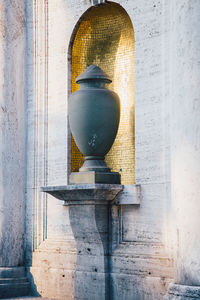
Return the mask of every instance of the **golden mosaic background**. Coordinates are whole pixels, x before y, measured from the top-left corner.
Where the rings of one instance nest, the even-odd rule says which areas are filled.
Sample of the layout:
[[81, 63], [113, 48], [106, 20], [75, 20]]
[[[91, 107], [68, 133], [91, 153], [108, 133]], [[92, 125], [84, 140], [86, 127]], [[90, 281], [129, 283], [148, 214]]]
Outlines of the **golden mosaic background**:
[[[119, 128], [117, 136], [112, 148], [105, 158], [106, 162], [112, 171], [121, 172], [122, 184], [134, 184], [134, 163], [135, 157], [134, 148], [134, 36], [133, 27], [129, 17], [125, 11], [120, 5], [113, 3], [108, 3], [96, 7], [92, 7], [89, 11], [84, 14], [81, 22], [76, 33], [72, 49], [72, 93], [80, 88], [75, 82], [76, 77], [82, 73], [89, 65], [94, 63], [100, 67], [110, 76], [113, 81], [108, 87], [115, 91], [119, 95], [121, 102], [121, 116]], [[77, 171], [81, 166], [84, 160], [72, 137], [72, 172]]]

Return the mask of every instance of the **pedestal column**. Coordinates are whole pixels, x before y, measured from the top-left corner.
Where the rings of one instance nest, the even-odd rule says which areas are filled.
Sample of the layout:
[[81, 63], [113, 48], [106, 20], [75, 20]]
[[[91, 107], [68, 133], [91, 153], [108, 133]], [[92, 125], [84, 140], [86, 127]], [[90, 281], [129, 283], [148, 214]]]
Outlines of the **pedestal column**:
[[0, 3], [0, 98], [0, 298], [28, 295], [29, 284], [26, 279], [24, 264], [24, 240], [25, 228], [24, 224], [25, 220], [25, 143], [25, 5], [24, 0], [1, 0]]
[[50, 187], [42, 188], [42, 190], [49, 193], [59, 199], [65, 201], [65, 205], [69, 205], [69, 215], [71, 226], [77, 246], [77, 256], [76, 269], [74, 279], [74, 299], [79, 300], [83, 299], [92, 300], [110, 300], [109, 259], [109, 205], [116, 196], [122, 189], [122, 185], [100, 184], [81, 184], [79, 185], [71, 185], [63, 187]]
[[175, 262], [175, 275], [174, 282], [169, 287], [165, 299], [178, 300], [200, 299], [200, 33], [199, 29], [200, 25], [200, 20], [199, 16], [200, 8], [200, 2], [195, 0], [187, 1], [181, 1], [177, 0], [171, 2], [172, 8], [172, 34], [171, 53], [173, 57], [171, 67], [172, 82], [171, 97], [171, 155], [172, 163], [171, 167], [172, 197], [172, 207], [175, 215], [174, 222], [175, 237], [176, 241]]

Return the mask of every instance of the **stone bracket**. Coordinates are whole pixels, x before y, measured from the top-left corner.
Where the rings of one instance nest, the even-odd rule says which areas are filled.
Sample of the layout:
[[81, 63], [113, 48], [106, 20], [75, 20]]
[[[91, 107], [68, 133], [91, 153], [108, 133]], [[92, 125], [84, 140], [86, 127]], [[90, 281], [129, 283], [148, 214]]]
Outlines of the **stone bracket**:
[[96, 199], [96, 203], [103, 204], [104, 201], [108, 201], [112, 204], [117, 205], [140, 205], [141, 201], [141, 185], [129, 185], [107, 184], [75, 184], [73, 185], [63, 186], [41, 187], [41, 191], [46, 192], [50, 194], [60, 200], [64, 201], [64, 205], [68, 205], [72, 203], [75, 204], [80, 204], [87, 205], [92, 200]]
[[65, 201], [63, 205], [86, 205], [94, 203], [97, 204], [107, 204], [112, 203], [112, 202], [116, 197], [119, 192], [123, 190], [123, 185], [119, 184], [75, 184], [77, 185], [57, 186], [41, 187], [41, 191], [44, 192], [51, 194], [51, 195], [60, 200]]
[[139, 185], [131, 184], [129, 185], [124, 185], [123, 192], [121, 192], [117, 195], [112, 204], [119, 205], [140, 205], [141, 201], [141, 186]]

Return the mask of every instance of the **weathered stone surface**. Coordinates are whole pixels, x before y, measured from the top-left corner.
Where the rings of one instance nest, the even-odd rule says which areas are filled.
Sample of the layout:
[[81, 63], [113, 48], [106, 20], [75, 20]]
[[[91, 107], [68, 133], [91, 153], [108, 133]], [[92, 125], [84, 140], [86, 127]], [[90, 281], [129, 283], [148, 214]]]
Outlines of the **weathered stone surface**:
[[133, 275], [129, 275], [122, 273], [117, 273], [111, 274], [111, 298], [109, 299], [131, 300], [162, 300], [167, 287], [169, 283], [169, 279], [165, 278], [156, 277], [150, 276]]
[[[135, 38], [135, 110], [136, 184], [141, 185], [141, 202], [139, 206], [112, 207], [112, 221], [110, 239], [110, 246], [112, 250], [113, 270], [113, 299], [118, 300], [128, 297], [134, 299], [160, 300], [167, 290], [167, 284], [173, 276], [172, 241], [170, 222], [170, 183], [169, 95], [169, 37], [170, 1], [162, 1], [135, 0], [118, 0], [117, 2], [127, 11], [133, 23]], [[76, 265], [76, 253], [72, 253], [68, 247], [74, 239], [69, 218], [69, 206], [63, 206], [62, 201], [53, 199], [51, 195], [46, 196], [39, 192], [40, 186], [49, 185], [66, 185], [70, 169], [70, 133], [67, 122], [67, 97], [71, 90], [70, 64], [67, 69], [67, 54], [71, 46], [70, 41], [73, 30], [82, 14], [91, 6], [91, 1], [77, 1], [49, 0], [48, 5], [48, 16], [41, 1], [37, 1], [36, 24], [37, 34], [34, 38], [38, 47], [35, 51], [35, 64], [37, 68], [36, 91], [38, 101], [36, 106], [34, 93], [30, 93], [28, 109], [29, 115], [28, 166], [27, 203], [27, 260], [30, 267], [32, 263], [32, 250], [34, 248], [32, 273], [41, 295], [50, 297], [54, 294], [57, 299], [73, 299], [73, 276]], [[28, 70], [32, 70], [33, 62], [30, 57]], [[127, 291], [126, 279], [133, 288]], [[83, 244], [79, 243], [82, 252], [86, 251]], [[28, 20], [32, 19], [30, 8]], [[50, 21], [44, 26], [45, 18]], [[54, 238], [55, 242], [52, 246], [49, 245]], [[124, 276], [120, 276], [122, 266]], [[147, 293], [146, 281], [149, 282]], [[34, 221], [32, 217], [33, 211], [35, 216]], [[92, 270], [90, 263], [87, 268]], [[31, 39], [28, 45], [33, 45]], [[120, 293], [116, 288], [120, 286]], [[123, 200], [123, 191], [120, 196]], [[31, 21], [29, 28], [31, 34]], [[65, 246], [62, 240], [66, 240]], [[97, 258], [93, 258], [95, 264]], [[82, 264], [80, 259], [80, 269]]]
[[29, 294], [29, 284], [26, 278], [25, 268], [19, 266], [24, 266], [24, 244], [25, 222], [25, 172], [26, 166], [25, 159], [26, 155], [25, 144], [26, 135], [25, 130], [25, 121], [26, 117], [25, 110], [26, 103], [25, 94], [25, 38], [25, 4], [24, 0], [10, 0], [6, 1], [2, 0], [0, 4], [0, 63], [1, 67], [0, 74], [0, 297], [21, 296]]
[[200, 8], [200, 2], [194, 0], [189, 2], [185, 1], [180, 2], [176, 1], [172, 3], [173, 14], [171, 22], [172, 34], [172, 42], [171, 46], [173, 53], [171, 64], [173, 65], [171, 92], [171, 125], [173, 133], [171, 139], [171, 177], [172, 181], [171, 185], [172, 189], [172, 211], [175, 216], [173, 221], [174, 227], [174, 233], [177, 242], [175, 256], [175, 276], [174, 281], [175, 285], [170, 285], [166, 299], [200, 299], [200, 261], [199, 257], [200, 249], [200, 220], [199, 216], [200, 208], [199, 196], [200, 192], [200, 186], [199, 182], [200, 172], [200, 145], [199, 141], [200, 133], [200, 104], [200, 92], [199, 88], [200, 82], [199, 54], [200, 48], [200, 35], [198, 29], [200, 22], [198, 12]]
[[166, 300], [185, 300], [192, 299], [190, 300], [196, 299], [200, 299], [200, 287], [198, 286], [192, 286], [180, 285], [172, 283], [171, 283], [168, 288], [168, 292], [166, 296], [163, 298]]
[[0, 62], [1, 66], [0, 77], [0, 166], [0, 224], [0, 266], [14, 266], [23, 265], [24, 257], [24, 251], [23, 246], [25, 206], [25, 131], [25, 75], [25, 9], [23, 0], [17, 1], [12, 1], [1, 1], [0, 10], [1, 17], [0, 36]]

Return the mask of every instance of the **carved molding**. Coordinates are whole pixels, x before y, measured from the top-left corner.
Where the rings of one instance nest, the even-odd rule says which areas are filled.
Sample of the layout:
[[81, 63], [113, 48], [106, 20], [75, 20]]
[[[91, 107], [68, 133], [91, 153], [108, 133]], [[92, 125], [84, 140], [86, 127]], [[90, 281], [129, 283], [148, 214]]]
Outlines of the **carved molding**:
[[34, 3], [34, 102], [35, 106], [34, 133], [34, 178], [33, 213], [33, 250], [37, 248], [47, 237], [47, 232], [46, 228], [47, 220], [47, 197], [44, 193], [40, 193], [40, 186], [47, 185], [47, 166], [48, 160], [47, 156], [48, 152], [48, 101], [48, 0], [35, 0]]

